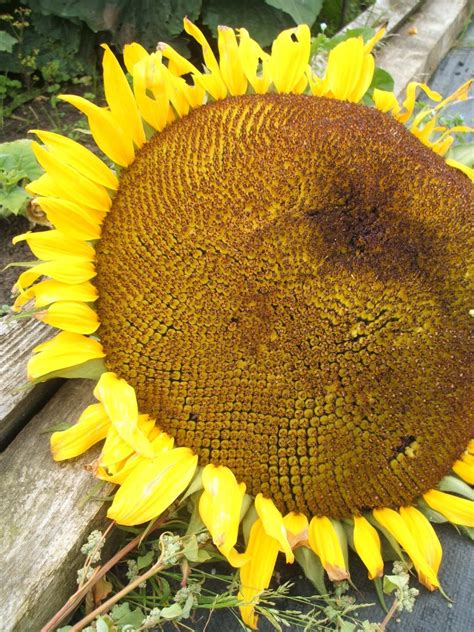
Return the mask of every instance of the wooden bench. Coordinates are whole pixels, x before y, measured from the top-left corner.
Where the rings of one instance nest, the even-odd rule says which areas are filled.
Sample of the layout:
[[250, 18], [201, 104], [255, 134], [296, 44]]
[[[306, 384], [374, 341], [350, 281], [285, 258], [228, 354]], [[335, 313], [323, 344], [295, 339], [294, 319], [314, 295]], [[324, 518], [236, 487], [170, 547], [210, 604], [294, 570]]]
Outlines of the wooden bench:
[[[0, 320], [0, 444], [4, 450], [0, 458], [0, 513], [2, 517], [0, 545], [1, 573], [0, 590], [1, 632], [37, 632], [76, 588], [76, 572], [84, 560], [79, 549], [92, 530], [104, 524], [105, 507], [102, 503], [90, 499], [97, 491], [97, 482], [84, 467], [93, 457], [90, 452], [79, 459], [58, 465], [52, 461], [49, 451], [49, 431], [60, 423], [75, 421], [84, 407], [92, 401], [92, 383], [84, 380], [58, 381], [34, 386], [26, 384], [26, 363], [32, 348], [52, 335], [52, 331], [37, 322], [24, 320], [9, 322], [4, 318]], [[378, 63], [395, 77], [397, 95], [401, 93], [410, 80], [427, 80], [454, 41], [464, 24], [468, 13], [468, 0], [386, 1], [363, 14], [351, 27], [377, 25], [387, 17], [387, 9], [392, 9], [388, 29], [392, 36], [378, 54]], [[425, 630], [474, 630], [473, 615], [466, 602], [461, 610], [459, 604], [449, 611], [443, 598], [423, 594], [417, 607], [417, 613], [407, 619], [407, 629], [417, 632]], [[466, 542], [452, 539], [447, 530], [442, 529], [443, 539], [449, 541], [445, 557], [452, 559], [454, 566], [444, 565], [441, 577], [448, 578], [446, 591], [466, 596], [466, 588], [471, 580]], [[374, 601], [374, 592], [367, 586], [361, 598]], [[372, 620], [381, 620], [379, 611]]]

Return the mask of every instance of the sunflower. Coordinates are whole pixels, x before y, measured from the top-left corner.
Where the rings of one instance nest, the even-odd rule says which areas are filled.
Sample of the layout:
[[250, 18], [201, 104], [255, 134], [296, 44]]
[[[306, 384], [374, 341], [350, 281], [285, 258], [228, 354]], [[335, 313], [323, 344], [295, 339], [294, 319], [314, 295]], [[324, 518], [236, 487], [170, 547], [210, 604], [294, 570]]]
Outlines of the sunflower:
[[[460, 128], [445, 129], [438, 121], [439, 111], [450, 102], [467, 97], [470, 81], [446, 99], [423, 84], [411, 83], [401, 106], [391, 91], [369, 90], [375, 72], [372, 49], [382, 32], [366, 43], [359, 37], [348, 39], [331, 50], [324, 77], [315, 76], [309, 66], [310, 30], [304, 25], [280, 33], [267, 54], [244, 29], [218, 28], [218, 59], [201, 31], [185, 18], [185, 29], [203, 47], [203, 71], [165, 44], [150, 54], [136, 43], [125, 46], [124, 59], [132, 85], [109, 48], [104, 46], [103, 68], [106, 109], [73, 94], [61, 97], [86, 115], [92, 136], [108, 160], [104, 161], [70, 138], [40, 130], [34, 152], [47, 173], [28, 186], [55, 229], [20, 235], [40, 261], [20, 275], [15, 310], [33, 299], [37, 318], [62, 331], [36, 348], [27, 368], [31, 381], [57, 376], [94, 378], [96, 403], [86, 407], [76, 424], [50, 438], [54, 460], [71, 459], [103, 440], [102, 452], [92, 466], [97, 476], [119, 486], [107, 516], [125, 526], [153, 521], [184, 493], [193, 493], [201, 519], [221, 554], [239, 571], [242, 619], [255, 628], [257, 596], [268, 586], [280, 551], [290, 564], [304, 551], [336, 581], [349, 578], [348, 545], [358, 554], [373, 580], [383, 574], [382, 545], [410, 558], [421, 582], [430, 590], [439, 589], [440, 544], [430, 520], [474, 527], [474, 463], [470, 299], [472, 264], [472, 170], [444, 157]], [[435, 105], [415, 112], [416, 90], [422, 89]], [[248, 535], [245, 551], [237, 541], [242, 518]]]

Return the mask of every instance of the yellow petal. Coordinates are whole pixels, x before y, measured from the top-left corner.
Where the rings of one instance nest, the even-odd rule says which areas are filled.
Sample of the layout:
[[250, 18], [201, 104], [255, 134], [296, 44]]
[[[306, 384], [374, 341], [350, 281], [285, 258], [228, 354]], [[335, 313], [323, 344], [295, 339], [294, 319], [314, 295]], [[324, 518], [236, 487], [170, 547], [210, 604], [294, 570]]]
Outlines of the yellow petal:
[[387, 91], [375, 88], [373, 92], [373, 98], [375, 107], [379, 110], [385, 113], [389, 112], [394, 113], [398, 113], [400, 110], [400, 106], [396, 98], [394, 93], [391, 91]]
[[40, 263], [31, 268], [24, 271], [19, 277], [15, 285], [20, 291], [28, 287], [42, 276], [50, 277], [54, 280], [71, 285], [80, 284], [88, 281], [96, 275], [95, 267], [92, 262], [77, 260], [70, 259], [61, 259]]
[[383, 27], [378, 30], [373, 37], [369, 39], [365, 45], [365, 49], [367, 52], [371, 52], [378, 41], [382, 39], [386, 31], [386, 27]]
[[35, 133], [46, 146], [55, 153], [60, 154], [63, 159], [80, 173], [96, 183], [104, 186], [112, 190], [117, 190], [118, 186], [118, 179], [114, 172], [99, 158], [84, 146], [62, 135], [47, 131], [39, 130], [30, 130]]
[[[109, 465], [115, 465], [125, 458], [120, 454], [118, 458], [109, 452], [108, 455], [106, 448], [102, 451], [104, 456], [101, 460], [97, 472], [97, 476], [102, 479], [112, 483], [121, 485], [131, 473], [134, 470], [144, 462], [146, 458], [136, 453], [132, 453], [126, 460], [123, 466], [118, 469], [113, 475], [109, 475], [107, 471]], [[168, 451], [172, 449], [174, 445], [174, 438], [163, 432], [160, 432], [158, 436], [151, 440], [151, 444], [155, 455], [159, 457], [160, 453]], [[149, 438], [151, 439], [151, 432]]]
[[465, 459], [461, 460], [457, 460], [454, 464], [452, 469], [458, 476], [470, 485], [474, 485], [474, 463]]
[[120, 127], [132, 138], [134, 143], [140, 148], [146, 140], [142, 122], [136, 102], [126, 77], [118, 61], [108, 46], [104, 43], [103, 72], [104, 90], [107, 102], [110, 108], [112, 114]]
[[[155, 54], [147, 57], [135, 64], [133, 68], [133, 84], [135, 97], [142, 117], [153, 128], [160, 131], [167, 125], [170, 106], [169, 103], [169, 92], [164, 71], [164, 67], [161, 60], [161, 55]], [[149, 92], [153, 94], [154, 99], [149, 96]]]
[[41, 208], [45, 212], [48, 219], [57, 229], [69, 238], [81, 240], [95, 240], [100, 238], [101, 234], [101, 225], [106, 214], [95, 209], [85, 207], [68, 200], [54, 197], [41, 197], [34, 200]]
[[436, 110], [444, 108], [448, 103], [455, 101], [459, 101], [466, 100], [469, 96], [469, 91], [471, 87], [474, 82], [474, 79], [469, 79], [463, 84], [458, 88], [450, 95], [441, 101], [434, 109]]
[[285, 554], [287, 563], [294, 563], [294, 555], [287, 537], [286, 529], [284, 524], [282, 515], [276, 507], [271, 499], [264, 498], [260, 492], [255, 499], [255, 507], [257, 512], [267, 534], [278, 542], [282, 550]]
[[[106, 468], [108, 472], [114, 475], [121, 471], [126, 460], [134, 454], [137, 454], [132, 446], [122, 438], [112, 423], [101, 452], [99, 460], [99, 464], [102, 468]], [[155, 421], [147, 415], [138, 415], [137, 428], [144, 436], [148, 438], [154, 426]]]
[[105, 438], [110, 427], [110, 421], [101, 403], [88, 406], [80, 416], [76, 424], [63, 431], [55, 432], [51, 435], [51, 448], [53, 459], [57, 461], [73, 458], [85, 452], [92, 446], [99, 441]]
[[21, 241], [26, 241], [32, 252], [38, 259], [46, 261], [61, 259], [71, 259], [85, 261], [93, 261], [95, 257], [95, 252], [93, 247], [89, 244], [81, 240], [77, 240], [66, 237], [64, 234], [57, 230], [48, 230], [39, 232], [28, 232], [17, 236], [13, 238], [12, 243], [16, 244]]
[[292, 549], [308, 542], [308, 529], [309, 525], [307, 517], [304, 514], [295, 512], [289, 512], [283, 519], [283, 523], [285, 527], [289, 543]]
[[31, 287], [25, 292], [17, 297], [14, 307], [16, 309], [28, 300], [34, 299], [36, 308], [43, 307], [55, 302], [64, 300], [69, 301], [94, 302], [98, 297], [98, 291], [91, 283], [87, 282], [75, 285], [66, 284], [50, 279], [41, 282]]
[[329, 54], [326, 76], [329, 89], [334, 98], [356, 102], [360, 101], [370, 85], [375, 67], [373, 56], [367, 52], [362, 37], [349, 39], [337, 45]]
[[420, 547], [421, 543], [421, 534], [416, 534], [412, 533], [399, 513], [389, 508], [373, 509], [373, 515], [376, 520], [382, 527], [386, 529], [389, 533], [403, 548], [412, 561], [420, 577], [424, 578], [426, 586], [431, 590], [439, 587], [439, 583], [436, 572], [431, 568]]
[[220, 69], [222, 77], [228, 88], [230, 95], [236, 96], [245, 94], [247, 89], [247, 80], [242, 68], [238, 50], [237, 40], [233, 29], [225, 26], [218, 26], [218, 42]]
[[239, 31], [240, 42], [239, 43], [239, 55], [243, 72], [256, 94], [263, 94], [267, 93], [271, 82], [270, 65], [270, 57], [259, 45], [255, 40], [251, 39], [247, 30], [242, 27]]
[[255, 612], [255, 606], [261, 593], [269, 586], [273, 573], [279, 549], [279, 542], [267, 534], [261, 519], [257, 519], [251, 529], [246, 553], [251, 560], [240, 569], [240, 586], [238, 598], [243, 604], [239, 606], [243, 622], [254, 630], [257, 626], [257, 616]]
[[109, 210], [112, 202], [110, 197], [105, 187], [90, 180], [68, 165], [56, 154], [49, 152], [35, 141], [31, 143], [32, 149], [38, 161], [49, 175], [53, 178], [57, 186], [66, 191], [73, 190], [75, 202], [94, 208], [105, 213]]
[[37, 379], [52, 372], [78, 365], [93, 359], [100, 358], [105, 356], [102, 347], [98, 341], [92, 339], [79, 334], [67, 332], [61, 332], [54, 338], [37, 346], [32, 350], [36, 354], [28, 361], [28, 375], [29, 379]]
[[125, 65], [128, 72], [132, 75], [135, 64], [147, 58], [149, 55], [146, 49], [138, 43], [134, 42], [133, 43], [125, 45], [123, 51], [123, 56]]
[[438, 512], [450, 521], [451, 523], [470, 527], [474, 527], [474, 501], [469, 500], [436, 490], [431, 490], [423, 495], [425, 502], [433, 509]]
[[461, 171], [473, 182], [474, 182], [474, 169], [467, 166], [455, 160], [451, 159], [447, 159], [446, 164], [455, 168]]
[[[274, 85], [278, 93], [289, 93], [296, 92], [295, 88], [298, 86], [298, 92], [302, 92], [306, 86], [306, 68], [309, 60], [311, 41], [310, 31], [308, 25], [304, 24], [281, 32], [273, 42], [271, 55], [270, 72]], [[305, 79], [303, 84], [301, 84], [302, 78]]]
[[101, 376], [94, 390], [94, 396], [104, 404], [105, 409], [111, 420], [113, 426], [123, 440], [137, 452], [152, 459], [154, 455], [152, 448], [148, 439], [138, 426], [138, 409], [135, 391], [132, 386], [123, 379], [118, 378], [116, 374], [112, 372], [105, 372]]
[[375, 528], [363, 516], [354, 516], [354, 526], [353, 537], [354, 547], [358, 555], [368, 570], [368, 576], [370, 580], [382, 576], [384, 567], [381, 551], [381, 544], [379, 535]]
[[81, 97], [74, 95], [59, 95], [61, 99], [77, 108], [87, 116], [89, 125], [93, 138], [100, 149], [115, 163], [121, 166], [128, 166], [134, 159], [134, 150], [132, 138], [120, 127], [110, 111], [101, 108]]
[[182, 447], [170, 450], [161, 454], [156, 458], [144, 460], [127, 478], [119, 489], [107, 514], [108, 517], [123, 525], [134, 525], [144, 523], [157, 517], [171, 505], [186, 488], [190, 482], [197, 466], [197, 458], [190, 449]]
[[[431, 100], [438, 102], [442, 98], [440, 94], [430, 89], [426, 84], [418, 82], [410, 82], [407, 87], [406, 92], [406, 97], [403, 104], [405, 111], [396, 116], [397, 120], [403, 123], [407, 122], [413, 113], [416, 100], [416, 92], [418, 88], [422, 89]], [[431, 110], [426, 110], [427, 115]]]
[[48, 309], [36, 315], [36, 318], [49, 325], [63, 330], [87, 335], [95, 332], [100, 325], [97, 312], [84, 303], [68, 301], [61, 301], [52, 304]]
[[[435, 574], [437, 575], [440, 565], [442, 557], [442, 548], [438, 538], [432, 526], [428, 520], [419, 510], [414, 507], [401, 507], [399, 513], [412, 534], [415, 538], [423, 556]], [[419, 576], [419, 581], [430, 590], [436, 589], [437, 585], [431, 585], [431, 578], [426, 576], [420, 571]]]
[[214, 543], [224, 556], [233, 551], [229, 560], [239, 567], [247, 561], [247, 557], [236, 555], [234, 548], [237, 540], [241, 509], [246, 487], [244, 483], [238, 484], [232, 471], [224, 466], [216, 466], [210, 464], [205, 466], [202, 474], [203, 492], [199, 501], [199, 513], [211, 535]]
[[222, 99], [227, 96], [227, 86], [222, 78], [218, 62], [210, 46], [201, 30], [186, 17], [183, 21], [185, 31], [190, 35], [201, 45], [204, 61], [206, 66], [210, 74], [201, 74], [195, 75], [195, 80], [202, 85], [207, 92], [216, 100]]
[[319, 557], [323, 566], [331, 580], [336, 581], [347, 579], [349, 576], [344, 558], [344, 556], [336, 529], [330, 520], [326, 517], [313, 517], [309, 526], [309, 543], [311, 548]]

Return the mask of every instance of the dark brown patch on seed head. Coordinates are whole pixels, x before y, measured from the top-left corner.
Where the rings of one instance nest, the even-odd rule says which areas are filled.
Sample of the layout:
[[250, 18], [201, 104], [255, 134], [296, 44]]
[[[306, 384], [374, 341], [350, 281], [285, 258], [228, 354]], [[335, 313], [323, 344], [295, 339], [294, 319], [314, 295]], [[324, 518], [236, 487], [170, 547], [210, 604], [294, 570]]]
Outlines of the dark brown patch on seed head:
[[264, 95], [227, 99], [197, 110], [160, 133], [139, 152], [133, 165], [121, 175], [120, 189], [105, 222], [97, 256], [101, 340], [107, 354], [106, 365], [134, 385], [141, 410], [155, 416], [159, 425], [176, 438], [176, 444], [191, 446], [198, 454], [201, 462], [228, 465], [253, 495], [260, 491], [273, 498], [279, 508], [342, 518], [371, 507], [407, 505], [446, 474], [473, 434], [472, 399], [472, 349], [470, 336], [468, 259], [472, 262], [472, 190], [469, 181], [387, 116], [367, 107], [320, 98], [290, 95]]

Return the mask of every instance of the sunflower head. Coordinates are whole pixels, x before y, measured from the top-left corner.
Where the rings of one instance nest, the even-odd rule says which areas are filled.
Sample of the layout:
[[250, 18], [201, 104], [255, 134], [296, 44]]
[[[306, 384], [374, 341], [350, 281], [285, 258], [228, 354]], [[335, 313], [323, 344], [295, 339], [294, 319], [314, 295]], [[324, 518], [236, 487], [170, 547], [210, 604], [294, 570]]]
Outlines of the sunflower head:
[[[310, 32], [304, 25], [279, 34], [269, 55], [242, 29], [218, 28], [219, 60], [200, 31], [186, 19], [184, 28], [201, 44], [206, 69], [203, 73], [167, 45], [150, 55], [136, 43], [125, 47], [124, 56], [133, 90], [108, 47], [104, 55], [105, 110], [75, 95], [63, 98], [86, 114], [96, 144], [117, 167], [111, 168], [75, 142], [52, 133], [36, 132], [45, 145], [35, 144], [36, 155], [48, 173], [30, 186], [56, 230], [23, 235], [41, 261], [19, 277], [17, 307], [34, 298], [40, 319], [64, 331], [36, 349], [28, 369], [33, 380], [72, 370], [82, 375], [93, 365], [101, 374], [94, 392], [98, 403], [87, 408], [76, 425], [51, 437], [54, 459], [72, 458], [99, 440], [106, 439], [95, 469], [99, 477], [121, 485], [107, 515], [123, 524], [138, 524], [157, 517], [194, 481], [200, 516], [221, 553], [240, 570], [242, 613], [247, 624], [256, 625], [255, 596], [268, 585], [279, 550], [291, 564], [298, 546], [313, 550], [332, 580], [348, 578], [347, 541], [358, 552], [373, 579], [382, 574], [381, 537], [399, 544], [413, 560], [421, 580], [430, 590], [439, 586], [440, 545], [425, 515], [434, 510], [455, 524], [473, 524], [467, 482], [473, 483], [472, 454], [464, 451], [472, 435], [472, 350], [468, 348], [472, 283], [472, 189], [469, 169], [443, 159], [453, 137], [435, 121], [442, 105], [467, 95], [467, 85], [446, 99], [421, 86], [438, 105], [413, 115], [417, 84], [410, 85], [402, 108], [392, 93], [376, 90], [367, 95], [374, 71], [373, 44], [352, 37], [331, 51], [325, 76], [315, 77], [309, 66]], [[248, 520], [252, 525], [245, 553], [238, 548], [239, 521], [252, 503]], [[435, 489], [452, 468], [455, 497]]]

